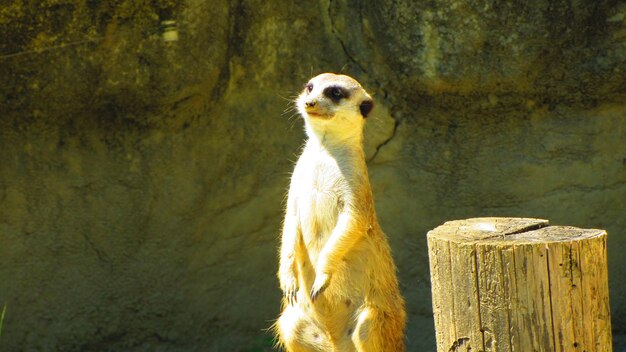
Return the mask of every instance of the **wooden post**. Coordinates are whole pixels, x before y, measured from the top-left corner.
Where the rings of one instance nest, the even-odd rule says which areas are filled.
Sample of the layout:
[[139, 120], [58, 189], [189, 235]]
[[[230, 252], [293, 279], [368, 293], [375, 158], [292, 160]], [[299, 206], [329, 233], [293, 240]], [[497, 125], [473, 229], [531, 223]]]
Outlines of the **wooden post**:
[[548, 226], [547, 220], [511, 218], [477, 218], [447, 222], [427, 234], [428, 241], [437, 347], [437, 352], [476, 352], [480, 351], [509, 352], [553, 351], [558, 352], [611, 352], [612, 348], [607, 269], [606, 240], [606, 231], [556, 226]]

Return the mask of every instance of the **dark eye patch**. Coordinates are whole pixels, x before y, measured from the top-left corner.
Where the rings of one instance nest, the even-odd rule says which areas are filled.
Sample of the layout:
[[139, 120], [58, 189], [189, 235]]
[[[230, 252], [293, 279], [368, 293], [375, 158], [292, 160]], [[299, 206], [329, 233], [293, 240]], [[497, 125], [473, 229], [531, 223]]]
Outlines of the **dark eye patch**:
[[341, 99], [349, 97], [349, 93], [344, 89], [338, 86], [331, 86], [324, 89], [323, 94], [335, 102], [339, 102]]

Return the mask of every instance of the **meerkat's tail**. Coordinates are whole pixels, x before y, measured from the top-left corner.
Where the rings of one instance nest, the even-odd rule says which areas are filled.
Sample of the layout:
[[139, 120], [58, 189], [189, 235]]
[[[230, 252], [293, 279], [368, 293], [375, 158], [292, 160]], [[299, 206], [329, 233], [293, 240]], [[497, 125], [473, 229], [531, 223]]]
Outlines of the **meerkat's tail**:
[[381, 351], [385, 351], [404, 352], [404, 338], [403, 334], [404, 326], [404, 318], [402, 314], [385, 312], [372, 307], [368, 307], [362, 311], [359, 315], [356, 328], [352, 336], [352, 340], [358, 352]]

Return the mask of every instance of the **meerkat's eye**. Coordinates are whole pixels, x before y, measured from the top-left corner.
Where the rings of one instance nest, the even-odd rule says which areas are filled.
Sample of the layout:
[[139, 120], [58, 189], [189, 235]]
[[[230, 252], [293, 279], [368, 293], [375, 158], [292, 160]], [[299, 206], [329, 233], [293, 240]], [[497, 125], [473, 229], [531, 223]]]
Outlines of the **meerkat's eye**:
[[340, 87], [334, 86], [332, 86], [325, 89], [324, 90], [324, 95], [329, 98], [336, 102], [337, 102], [343, 98], [347, 98], [348, 96], [347, 92]]
[[309, 93], [313, 90], [313, 84], [311, 83], [307, 83], [305, 87], [306, 91]]

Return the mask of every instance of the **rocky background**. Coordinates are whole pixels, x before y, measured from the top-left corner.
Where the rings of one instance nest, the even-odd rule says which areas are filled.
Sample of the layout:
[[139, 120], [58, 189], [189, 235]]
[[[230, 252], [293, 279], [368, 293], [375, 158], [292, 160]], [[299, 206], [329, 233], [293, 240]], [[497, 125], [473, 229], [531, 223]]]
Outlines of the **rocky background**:
[[[606, 229], [609, 234], [609, 259], [612, 318], [616, 351], [626, 351], [626, 154], [626, 2], [614, 0], [556, 0], [500, 1], [496, 0], [384, 1], [322, 0], [317, 2], [257, 1], [6, 0], [0, 8], [0, 308], [7, 307], [0, 334], [1, 351], [270, 351], [272, 341], [267, 329], [278, 315], [280, 295], [275, 276], [283, 197], [304, 136], [301, 120], [293, 112], [291, 101], [310, 77], [325, 71], [344, 72], [357, 78], [374, 95], [377, 106], [368, 122], [366, 148], [379, 217], [392, 245], [409, 311], [408, 351], [435, 351], [425, 233], [447, 220], [481, 216], [519, 216], [547, 218], [554, 224]], [[179, 40], [168, 42], [168, 25], [173, 19]]]

